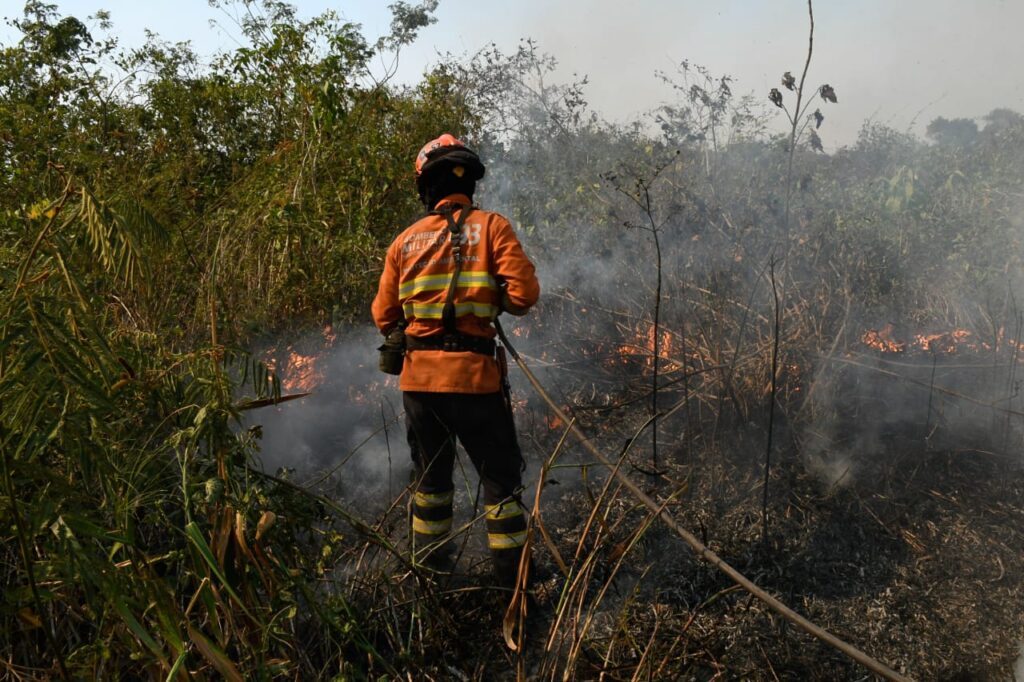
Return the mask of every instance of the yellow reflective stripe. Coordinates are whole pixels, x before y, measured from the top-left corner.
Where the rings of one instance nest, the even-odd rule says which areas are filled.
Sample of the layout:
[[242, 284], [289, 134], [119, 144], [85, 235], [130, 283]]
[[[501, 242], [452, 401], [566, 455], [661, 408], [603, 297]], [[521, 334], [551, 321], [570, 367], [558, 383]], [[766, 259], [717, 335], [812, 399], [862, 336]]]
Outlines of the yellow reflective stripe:
[[488, 543], [490, 549], [509, 549], [521, 547], [526, 544], [527, 536], [527, 531], [523, 531], [510, 533], [488, 533]]
[[486, 518], [489, 520], [501, 520], [523, 515], [523, 508], [517, 503], [513, 501], [495, 505], [486, 505]]
[[413, 528], [414, 532], [427, 535], [441, 535], [450, 531], [452, 524], [452, 517], [439, 521], [430, 521], [421, 519], [413, 515]]
[[[451, 278], [451, 273], [441, 273], [443, 274], [424, 275], [403, 283], [399, 286], [399, 296], [404, 298], [421, 292], [447, 289]], [[468, 271], [460, 273], [458, 287], [464, 288], [477, 287], [497, 290], [497, 284], [494, 278], [486, 271]]]
[[[413, 317], [424, 319], [441, 319], [444, 306], [444, 303], [406, 303], [403, 307], [403, 311], [407, 319]], [[498, 307], [491, 304], [471, 302], [455, 303], [456, 317], [471, 315], [487, 318], [494, 318], [498, 313]]]
[[429, 508], [435, 508], [450, 505], [453, 500], [454, 491], [450, 491], [443, 493], [424, 493], [416, 491], [415, 496], [415, 504], [420, 507]]

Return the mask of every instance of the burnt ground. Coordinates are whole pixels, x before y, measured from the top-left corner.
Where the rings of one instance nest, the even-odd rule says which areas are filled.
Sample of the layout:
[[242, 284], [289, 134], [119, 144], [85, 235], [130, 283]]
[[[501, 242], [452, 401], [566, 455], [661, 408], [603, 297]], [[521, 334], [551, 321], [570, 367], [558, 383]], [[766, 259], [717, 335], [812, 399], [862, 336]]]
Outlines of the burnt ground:
[[[661, 425], [661, 478], [648, 476], [649, 443], [636, 442], [622, 467], [655, 497], [667, 501], [673, 514], [719, 556], [802, 615], [895, 670], [918, 680], [1011, 680], [1024, 640], [1024, 457], [1017, 432], [991, 410], [964, 409], [954, 397], [934, 398], [918, 386], [903, 389], [849, 372], [829, 388], [833, 397], [801, 426], [783, 410], [778, 414], [768, 499], [768, 534], [763, 537], [762, 503], [766, 433], [763, 415], [730, 425], [712, 420], [686, 438], [679, 419]], [[572, 568], [572, 580], [562, 577], [551, 550], [535, 534], [535, 593], [524, 653], [515, 655], [502, 642], [501, 627], [509, 594], [492, 589], [481, 521], [460, 538], [465, 548], [453, 573], [426, 580], [388, 563], [379, 577], [365, 576], [363, 588], [348, 586], [354, 602], [374, 613], [366, 627], [379, 651], [395, 651], [395, 662], [419, 679], [449, 680], [539, 679], [620, 680], [643, 679], [860, 680], [873, 678], [864, 668], [786, 622], [694, 554], [689, 546], [656, 521], [643, 531], [648, 512], [614, 485], [603, 493], [606, 475], [569, 440], [560, 461], [566, 467], [550, 472], [539, 510], [555, 550]], [[622, 452], [624, 441], [647, 419], [645, 406], [633, 401], [617, 413], [576, 408], [582, 427], [610, 457]], [[529, 459], [526, 499], [531, 507], [541, 461], [553, 451], [562, 431], [533, 403], [519, 409], [519, 427]], [[456, 526], [473, 516], [473, 476], [457, 484]], [[398, 504], [382, 525], [400, 543], [408, 532], [405, 513]], [[587, 525], [596, 499], [600, 513]], [[392, 624], [371, 621], [386, 613]]]
[[[872, 453], [854, 481], [827, 487], [793, 455], [776, 463], [771, 486], [768, 542], [761, 540], [761, 475], [741, 445], [705, 455], [690, 466], [674, 465], [667, 478], [680, 483], [688, 475], [691, 485], [673, 511], [722, 558], [810, 620], [904, 674], [919, 680], [1009, 680], [1024, 637], [1022, 604], [1024, 541], [1024, 473], [1003, 459], [975, 452], [929, 452], [918, 445], [893, 441], [885, 452]], [[696, 559], [686, 544], [655, 523], [625, 560], [603, 600], [576, 660], [574, 679], [631, 679], [638, 668], [646, 672], [639, 679], [870, 679], [858, 665], [785, 622], [711, 566]], [[522, 660], [504, 648], [499, 634], [505, 595], [484, 590], [454, 591], [487, 584], [485, 564], [465, 558], [457, 572], [470, 574], [444, 586], [453, 592], [442, 600], [455, 622], [448, 668], [438, 670], [438, 679], [512, 679], [518, 661], [532, 678], [545, 679], [563, 670], [568, 655], [564, 648], [545, 654], [542, 646], [564, 584], [546, 547], [535, 552], [540, 614], [531, 625], [532, 642]], [[645, 517], [629, 500], [619, 496], [609, 507], [609, 538], [595, 550], [598, 566], [590, 577], [591, 601], [608, 580], [622, 540], [629, 538]], [[561, 556], [572, 557], [590, 506], [589, 495], [579, 487], [562, 494], [543, 511]], [[650, 489], [667, 494], [672, 484], [664, 481]]]
[[[807, 618], [900, 672], [920, 680], [1011, 680], [1024, 633], [1021, 599], [1024, 588], [1024, 473], [1016, 460], [979, 449], [933, 450], [922, 440], [885, 434], [873, 450], [860, 452], [839, 482], [823, 480], [793, 446], [776, 455], [770, 486], [768, 538], [763, 541], [761, 512], [764, 434], [750, 427], [721, 440], [717, 447], [690, 447], [694, 459], [686, 464], [681, 449], [665, 448], [666, 474], [658, 483], [636, 470], [631, 473], [658, 496], [684, 489], [671, 507], [678, 518], [725, 560]], [[602, 506], [608, 512], [601, 541], [584, 541], [582, 556], [593, 554], [594, 569], [589, 576], [588, 608], [595, 603], [603, 585], [609, 585], [576, 652], [570, 654], [575, 629], [564, 620], [554, 629], [550, 623], [566, 586], [548, 549], [540, 545], [535, 553], [538, 600], [531, 622], [526, 653], [518, 658], [501, 643], [500, 628], [506, 595], [488, 589], [485, 554], [475, 538], [453, 576], [437, 586], [440, 608], [452, 619], [445, 663], [419, 661], [437, 679], [513, 679], [518, 665], [527, 679], [561, 678], [571, 660], [571, 679], [642, 679], [867, 679], [871, 676], [856, 664], [788, 624], [709, 565], [696, 559], [686, 544], [656, 523], [647, 530], [613, 576], [615, 561], [646, 516], [632, 501], [620, 494]], [[588, 484], [551, 486], [542, 506], [546, 526], [560, 554], [570, 562], [603, 479], [591, 469]], [[551, 651], [543, 651], [550, 630], [558, 633]]]
[[[1020, 565], [1024, 541], [1017, 529], [1024, 518], [1024, 475], [997, 458], [977, 453], [929, 452], [909, 442], [893, 441], [883, 452], [867, 453], [855, 479], [844, 486], [826, 487], [794, 458], [779, 462], [772, 496], [768, 544], [761, 543], [758, 495], [733, 496], [700, 483], [689, 508], [679, 513], [693, 525], [706, 524], [709, 545], [727, 561], [813, 621], [894, 668], [918, 679], [1009, 679], [1024, 630], [1019, 604], [1024, 580]], [[693, 667], [742, 677], [806, 679], [856, 679], [864, 676], [859, 668], [786, 624], [738, 591], [701, 611], [691, 627], [701, 649], [694, 652]], [[728, 585], [713, 569], [688, 562], [666, 576], [674, 587], [654, 594], [676, 597], [673, 606], [687, 608]], [[717, 465], [723, 468], [722, 478], [738, 482], [735, 491], [756, 491], [760, 475], [725, 453]]]

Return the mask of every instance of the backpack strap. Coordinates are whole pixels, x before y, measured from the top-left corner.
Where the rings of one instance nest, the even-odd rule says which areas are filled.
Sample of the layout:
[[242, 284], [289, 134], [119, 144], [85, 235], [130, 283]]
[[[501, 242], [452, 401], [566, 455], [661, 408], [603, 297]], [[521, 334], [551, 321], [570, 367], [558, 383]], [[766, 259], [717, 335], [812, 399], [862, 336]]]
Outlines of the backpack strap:
[[456, 334], [456, 312], [454, 300], [460, 274], [463, 266], [462, 245], [462, 228], [469, 213], [473, 210], [473, 206], [461, 206], [461, 210], [456, 220], [453, 215], [454, 210], [451, 205], [446, 205], [441, 209], [430, 213], [443, 216], [447, 221], [452, 252], [452, 256], [455, 266], [448, 288], [446, 299], [442, 312], [442, 323], [447, 334]]

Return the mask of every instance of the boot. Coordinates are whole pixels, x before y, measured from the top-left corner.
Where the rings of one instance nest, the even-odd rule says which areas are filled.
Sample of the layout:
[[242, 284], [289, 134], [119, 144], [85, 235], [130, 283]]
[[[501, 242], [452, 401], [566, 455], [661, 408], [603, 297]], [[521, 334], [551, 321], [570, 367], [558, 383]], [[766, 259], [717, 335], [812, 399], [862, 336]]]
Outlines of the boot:
[[438, 492], [417, 491], [414, 495], [411, 513], [413, 556], [415, 561], [434, 571], [450, 571], [454, 562], [454, 548], [449, 538], [452, 525], [452, 506], [453, 490]]
[[[512, 590], [517, 586], [522, 547], [512, 549], [492, 550], [492, 567], [495, 585]], [[533, 571], [533, 560], [528, 558], [527, 577], [524, 589], [529, 589]]]
[[493, 569], [496, 582], [500, 587], [515, 587], [521, 555], [527, 540], [527, 525], [523, 507], [516, 500], [508, 499], [497, 504], [487, 504], [485, 514], [488, 533], [488, 543], [493, 559]]

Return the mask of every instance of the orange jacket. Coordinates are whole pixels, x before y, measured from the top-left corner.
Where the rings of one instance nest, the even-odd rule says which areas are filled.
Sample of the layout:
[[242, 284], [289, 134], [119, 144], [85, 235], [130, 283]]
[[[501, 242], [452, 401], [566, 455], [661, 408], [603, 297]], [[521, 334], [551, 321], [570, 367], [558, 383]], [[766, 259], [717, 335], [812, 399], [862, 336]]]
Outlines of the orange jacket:
[[[444, 334], [441, 316], [454, 267], [447, 220], [443, 216], [427, 215], [402, 232], [389, 247], [372, 310], [375, 324], [385, 335], [399, 322], [402, 311], [407, 321], [406, 334], [420, 338]], [[454, 298], [457, 330], [461, 333], [488, 338], [496, 336], [491, 322], [498, 314], [500, 297], [499, 282], [505, 282], [510, 303], [519, 308], [530, 308], [539, 298], [539, 285], [532, 262], [527, 258], [508, 220], [496, 213], [473, 208], [462, 228], [462, 270]], [[407, 351], [400, 381], [402, 391], [481, 394], [496, 392], [500, 387], [500, 376], [495, 358], [472, 352], [447, 352], [440, 350]], [[467, 196], [456, 194], [445, 198], [438, 205], [471, 203]]]

